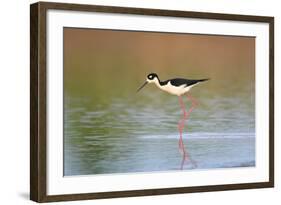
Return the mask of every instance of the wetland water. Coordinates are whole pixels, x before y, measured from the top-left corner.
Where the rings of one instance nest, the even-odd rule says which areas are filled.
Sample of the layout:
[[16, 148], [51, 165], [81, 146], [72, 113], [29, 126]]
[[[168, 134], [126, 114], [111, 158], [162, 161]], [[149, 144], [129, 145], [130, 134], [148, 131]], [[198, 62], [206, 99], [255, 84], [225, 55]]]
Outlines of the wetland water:
[[[160, 171], [179, 170], [182, 157], [178, 150], [179, 133], [177, 131], [177, 124], [181, 114], [177, 97], [168, 95], [155, 89], [153, 95], [150, 88], [138, 95], [131, 94], [135, 97], [129, 99], [123, 98], [115, 99], [104, 104], [96, 105], [95, 98], [73, 98], [65, 96], [65, 135], [64, 142], [65, 175], [78, 175], [95, 174]], [[199, 97], [200, 104], [192, 113], [190, 118], [186, 124], [183, 137], [186, 148], [192, 158], [197, 164], [197, 169], [255, 166], [255, 137], [254, 114], [251, 105], [237, 100], [244, 98], [217, 97]], [[183, 169], [190, 169], [193, 167], [187, 162]], [[191, 104], [185, 99], [187, 107]]]

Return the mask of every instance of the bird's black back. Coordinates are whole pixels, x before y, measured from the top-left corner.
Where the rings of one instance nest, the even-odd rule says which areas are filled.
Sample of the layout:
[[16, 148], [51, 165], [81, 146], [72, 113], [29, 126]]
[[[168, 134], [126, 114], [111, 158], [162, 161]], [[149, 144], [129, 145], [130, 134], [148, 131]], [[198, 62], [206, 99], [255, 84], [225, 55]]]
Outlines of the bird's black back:
[[174, 79], [170, 79], [159, 83], [162, 85], [166, 85], [170, 80], [171, 85], [176, 86], [186, 85], [184, 86], [187, 87], [195, 84], [199, 82], [202, 82], [210, 79], [205, 79], [193, 80], [180, 78], [176, 78]]

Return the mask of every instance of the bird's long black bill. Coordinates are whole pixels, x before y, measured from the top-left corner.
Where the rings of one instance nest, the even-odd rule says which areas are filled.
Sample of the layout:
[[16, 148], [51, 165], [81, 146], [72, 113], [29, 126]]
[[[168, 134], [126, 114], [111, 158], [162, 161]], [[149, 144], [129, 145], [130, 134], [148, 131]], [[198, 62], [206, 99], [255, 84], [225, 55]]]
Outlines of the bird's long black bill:
[[136, 91], [139, 92], [148, 82], [147, 81]]

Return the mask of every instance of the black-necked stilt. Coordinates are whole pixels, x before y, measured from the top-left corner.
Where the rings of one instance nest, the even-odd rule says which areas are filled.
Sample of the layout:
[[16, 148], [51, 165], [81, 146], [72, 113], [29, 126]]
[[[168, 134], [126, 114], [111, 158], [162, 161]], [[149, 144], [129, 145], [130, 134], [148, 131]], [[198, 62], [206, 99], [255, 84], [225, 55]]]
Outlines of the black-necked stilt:
[[[183, 117], [179, 122], [178, 127], [180, 134], [179, 145], [179, 149], [182, 154], [183, 154], [183, 158], [181, 166], [181, 170], [183, 167], [185, 160], [189, 158], [193, 165], [196, 166], [196, 164], [188, 155], [187, 151], [185, 150], [182, 138], [182, 133], [184, 126], [185, 120], [188, 119], [188, 118], [190, 114], [198, 104], [196, 100], [189, 94], [188, 93], [192, 87], [196, 85], [201, 82], [203, 82], [208, 80], [210, 79], [203, 79], [193, 80], [180, 78], [170, 79], [165, 81], [161, 81], [156, 73], [150, 73], [147, 77], [145, 82], [137, 91], [137, 92], [141, 90], [144, 86], [150, 83], [154, 83], [158, 88], [173, 95], [177, 95], [179, 97], [179, 101], [181, 108], [183, 112]], [[184, 104], [181, 96], [187, 94], [187, 98], [192, 102], [192, 104], [188, 112], [186, 112], [185, 106]]]

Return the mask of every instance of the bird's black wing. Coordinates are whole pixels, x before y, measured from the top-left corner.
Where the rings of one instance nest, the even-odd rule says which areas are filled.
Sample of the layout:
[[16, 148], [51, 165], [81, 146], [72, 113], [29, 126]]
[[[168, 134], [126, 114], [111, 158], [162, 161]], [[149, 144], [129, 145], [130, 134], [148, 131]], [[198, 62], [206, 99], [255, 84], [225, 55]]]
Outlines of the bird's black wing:
[[205, 79], [193, 80], [180, 78], [177, 78], [168, 80], [172, 85], [177, 86], [185, 85], [185, 87], [187, 87], [195, 84], [199, 82], [202, 82], [207, 80], [209, 79]]

